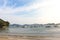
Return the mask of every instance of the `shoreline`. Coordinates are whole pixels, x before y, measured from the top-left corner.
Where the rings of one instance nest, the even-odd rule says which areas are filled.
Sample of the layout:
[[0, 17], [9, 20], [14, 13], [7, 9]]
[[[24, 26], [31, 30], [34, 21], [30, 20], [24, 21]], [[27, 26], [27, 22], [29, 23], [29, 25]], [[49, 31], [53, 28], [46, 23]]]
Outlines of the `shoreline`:
[[23, 35], [19, 34], [11, 33], [0, 33], [0, 40], [60, 40], [60, 35], [52, 35], [48, 36], [50, 35], [44, 36], [46, 35], [43, 36], [39, 35], [35, 36], [37, 35], [32, 36], [34, 35], [27, 35], [29, 34], [25, 35], [21, 34]]
[[60, 40], [60, 37], [58, 36], [28, 36], [16, 35], [0, 35], [0, 40]]

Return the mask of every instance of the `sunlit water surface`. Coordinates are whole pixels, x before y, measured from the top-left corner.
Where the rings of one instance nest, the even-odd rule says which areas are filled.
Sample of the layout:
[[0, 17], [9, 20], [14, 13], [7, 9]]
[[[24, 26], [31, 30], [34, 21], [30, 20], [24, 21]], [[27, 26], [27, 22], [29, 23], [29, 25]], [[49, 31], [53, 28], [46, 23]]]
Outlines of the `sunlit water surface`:
[[60, 28], [42, 28], [44, 27], [38, 28], [24, 28], [16, 27], [14, 28], [9, 28], [5, 30], [1, 30], [0, 33], [1, 34], [5, 34], [3, 33], [10, 35], [22, 35], [35, 36], [60, 36]]

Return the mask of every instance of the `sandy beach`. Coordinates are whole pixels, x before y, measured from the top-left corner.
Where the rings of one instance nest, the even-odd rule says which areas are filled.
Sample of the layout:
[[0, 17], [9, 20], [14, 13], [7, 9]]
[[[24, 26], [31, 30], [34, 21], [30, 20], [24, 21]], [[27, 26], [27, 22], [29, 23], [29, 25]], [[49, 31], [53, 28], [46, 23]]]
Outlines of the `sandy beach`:
[[10, 35], [1, 35], [0, 38], [0, 40], [60, 40], [60, 37], [56, 37], [44, 36], [22, 36]]

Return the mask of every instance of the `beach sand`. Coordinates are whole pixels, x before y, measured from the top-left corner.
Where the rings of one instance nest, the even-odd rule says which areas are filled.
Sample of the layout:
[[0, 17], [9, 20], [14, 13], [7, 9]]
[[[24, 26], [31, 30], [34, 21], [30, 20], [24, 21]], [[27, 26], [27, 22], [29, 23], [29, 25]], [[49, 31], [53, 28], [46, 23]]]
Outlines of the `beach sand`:
[[56, 37], [44, 36], [20, 36], [12, 35], [14, 36], [10, 35], [1, 35], [0, 38], [0, 40], [60, 40], [60, 37]]

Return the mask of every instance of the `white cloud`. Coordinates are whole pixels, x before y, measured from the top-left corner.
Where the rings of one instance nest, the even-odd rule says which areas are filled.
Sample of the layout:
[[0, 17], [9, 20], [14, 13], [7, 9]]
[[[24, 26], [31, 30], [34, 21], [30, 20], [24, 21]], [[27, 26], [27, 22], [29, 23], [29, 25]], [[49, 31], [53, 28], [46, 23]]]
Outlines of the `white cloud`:
[[[27, 18], [27, 17], [15, 16], [15, 15], [12, 15], [13, 13], [18, 13], [18, 12], [21, 12], [21, 11], [24, 12], [24, 11], [27, 11], [28, 12], [28, 11], [31, 12], [31, 10], [35, 9], [36, 10], [36, 12], [34, 12], [35, 13], [34, 15], [37, 13], [37, 17], [39, 14], [37, 12], [39, 12], [40, 9], [38, 9], [39, 8], [39, 5], [34, 3], [27, 6], [19, 7], [18, 8], [10, 8], [10, 7], [8, 7], [6, 5], [7, 2], [5, 1], [5, 3], [2, 8], [0, 8], [0, 18], [1, 18], [7, 21], [7, 20], [10, 21], [10, 23], [20, 23], [20, 24], [24, 24], [24, 23], [36, 23], [36, 18], [33, 17]], [[36, 9], [37, 9], [37, 10]], [[38, 10], [38, 11], [37, 11]]]
[[[0, 7], [0, 12], [1, 16], [0, 14], [1, 18], [3, 18], [5, 20], [9, 20], [11, 23], [18, 23], [22, 24], [29, 23], [50, 23], [48, 22], [54, 23], [52, 22], [59, 23], [60, 21], [59, 22], [60, 18], [60, 0], [43, 0], [40, 2], [39, 0], [35, 0], [37, 1], [35, 2], [34, 3], [27, 6], [19, 7], [14, 9], [9, 7], [4, 7], [6, 4], [1, 8]], [[25, 11], [29, 12], [28, 11], [30, 12], [31, 10], [35, 9], [36, 11], [34, 13], [36, 14], [35, 17], [28, 17], [14, 16], [9, 14], [11, 14], [15, 13], [23, 11], [21, 12]], [[9, 15], [7, 15], [8, 13]], [[34, 12], [32, 12], [32, 13], [33, 13]], [[10, 21], [10, 20], [11, 20], [12, 21]], [[15, 22], [13, 22], [13, 21], [14, 21]]]
[[46, 2], [46, 6], [44, 2], [43, 4], [45, 5], [42, 9], [41, 7], [41, 10], [43, 14], [43, 16], [39, 18], [38, 16], [38, 20], [37, 20], [39, 24], [39, 22], [42, 23], [60, 23], [60, 0], [48, 0], [48, 2]]

